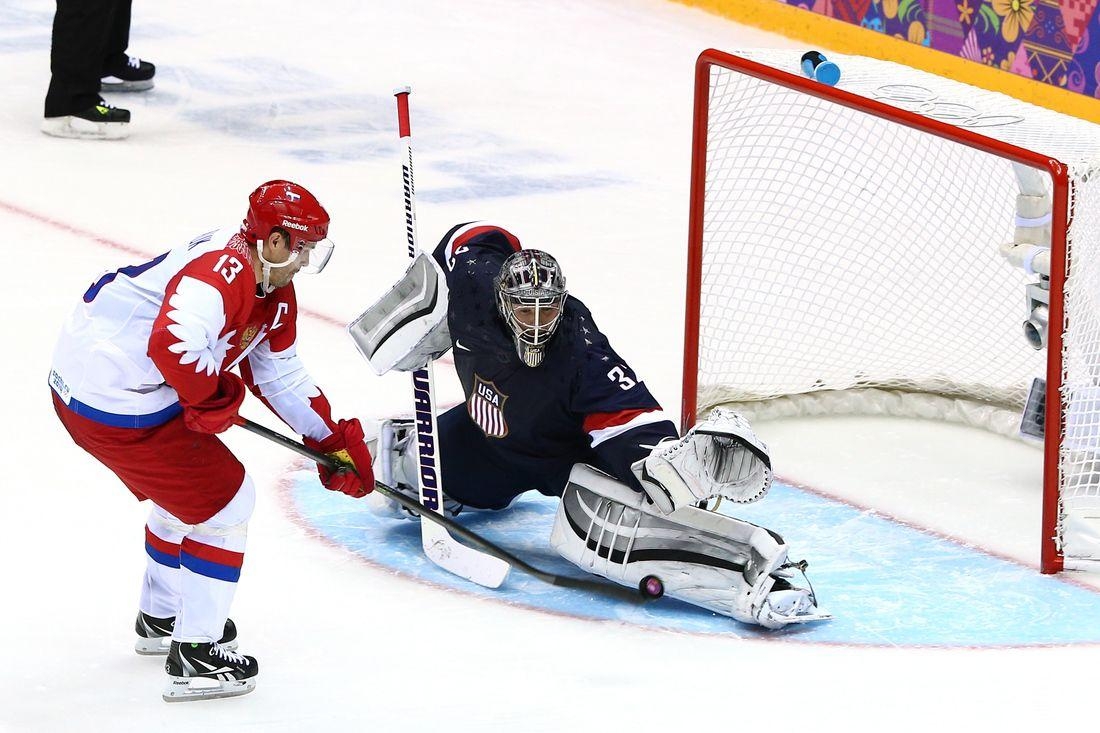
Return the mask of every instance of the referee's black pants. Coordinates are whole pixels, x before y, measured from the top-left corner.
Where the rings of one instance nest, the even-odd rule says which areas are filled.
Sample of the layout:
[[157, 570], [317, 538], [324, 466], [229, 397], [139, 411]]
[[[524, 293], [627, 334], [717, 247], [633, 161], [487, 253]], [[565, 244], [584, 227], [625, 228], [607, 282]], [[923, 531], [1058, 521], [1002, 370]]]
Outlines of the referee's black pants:
[[58, 0], [53, 24], [51, 52], [51, 80], [45, 102], [45, 117], [55, 117], [69, 115], [84, 111], [100, 101], [100, 81], [106, 67], [125, 63], [130, 28], [132, 0]]

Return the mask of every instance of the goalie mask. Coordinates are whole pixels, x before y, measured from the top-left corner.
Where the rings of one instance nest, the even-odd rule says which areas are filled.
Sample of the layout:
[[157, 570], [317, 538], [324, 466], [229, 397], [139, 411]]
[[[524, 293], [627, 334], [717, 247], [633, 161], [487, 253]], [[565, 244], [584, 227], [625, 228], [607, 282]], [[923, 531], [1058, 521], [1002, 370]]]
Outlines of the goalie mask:
[[504, 262], [496, 279], [497, 305], [502, 318], [512, 332], [518, 355], [526, 366], [535, 367], [542, 362], [547, 345], [557, 329], [567, 296], [566, 281], [556, 260], [548, 254], [539, 250], [529, 249], [514, 253]]

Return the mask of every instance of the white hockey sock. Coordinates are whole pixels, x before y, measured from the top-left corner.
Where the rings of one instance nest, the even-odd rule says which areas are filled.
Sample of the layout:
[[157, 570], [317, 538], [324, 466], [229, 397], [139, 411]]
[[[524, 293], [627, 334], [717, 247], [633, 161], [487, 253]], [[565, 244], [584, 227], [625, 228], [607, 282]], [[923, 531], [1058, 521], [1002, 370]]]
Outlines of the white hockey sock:
[[182, 642], [214, 642], [221, 638], [243, 562], [248, 522], [255, 504], [255, 491], [251, 479], [246, 475], [241, 487], [229, 504], [208, 520], [197, 525], [182, 540], [180, 550], [180, 611], [177, 617], [173, 639]]
[[139, 606], [141, 611], [156, 618], [176, 617], [179, 608], [180, 544], [184, 536], [191, 528], [159, 506], [154, 505], [148, 520], [145, 533], [146, 543], [147, 566], [143, 581]]

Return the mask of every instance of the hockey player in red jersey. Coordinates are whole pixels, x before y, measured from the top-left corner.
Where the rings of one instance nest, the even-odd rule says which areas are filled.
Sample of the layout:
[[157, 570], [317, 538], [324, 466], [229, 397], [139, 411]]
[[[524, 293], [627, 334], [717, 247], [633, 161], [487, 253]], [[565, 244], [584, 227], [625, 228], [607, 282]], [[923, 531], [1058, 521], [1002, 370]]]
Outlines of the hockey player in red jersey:
[[208, 232], [145, 263], [107, 273], [90, 286], [64, 328], [56, 347], [49, 379], [56, 413], [75, 442], [116, 474], [139, 500], [150, 500], [152, 508], [146, 528], [147, 563], [136, 626], [139, 654], [168, 654], [166, 701], [236, 695], [253, 690], [259, 666], [253, 657], [236, 654], [236, 629], [227, 616], [244, 558], [246, 528], [255, 500], [254, 484], [241, 464], [216, 435], [235, 425], [247, 387], [314, 448], [354, 465], [354, 470], [335, 472], [318, 466], [324, 486], [359, 499], [374, 488], [370, 457], [358, 419], [334, 420], [327, 400], [308, 374], [296, 352], [297, 310], [293, 280], [299, 272], [319, 273], [332, 253], [327, 212], [307, 189], [290, 181], [274, 180], [252, 192], [242, 226]]

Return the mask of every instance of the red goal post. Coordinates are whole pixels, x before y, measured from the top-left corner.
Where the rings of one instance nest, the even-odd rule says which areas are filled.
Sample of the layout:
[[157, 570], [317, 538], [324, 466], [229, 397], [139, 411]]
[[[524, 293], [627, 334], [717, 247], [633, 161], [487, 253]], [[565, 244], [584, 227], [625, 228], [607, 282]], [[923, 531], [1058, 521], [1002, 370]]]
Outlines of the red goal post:
[[[1032, 377], [1045, 375], [1047, 388], [1041, 562], [1045, 574], [1062, 570], [1067, 538], [1067, 508], [1100, 507], [1100, 164], [1100, 129], [1089, 123], [897, 64], [856, 57], [835, 57], [844, 76], [835, 88], [800, 75], [798, 51], [746, 51], [736, 55], [707, 49], [696, 64], [682, 415], [685, 429], [713, 405], [733, 403], [755, 415], [779, 404], [780, 414], [885, 412], [953, 420], [1014, 434]], [[1034, 350], [1024, 338], [1025, 290], [1043, 279], [1035, 263], [1049, 270], [1049, 326], [1045, 349]], [[1080, 552], [1082, 561], [1100, 559], [1100, 547]], [[1045, 218], [1025, 208], [1044, 200]]]

